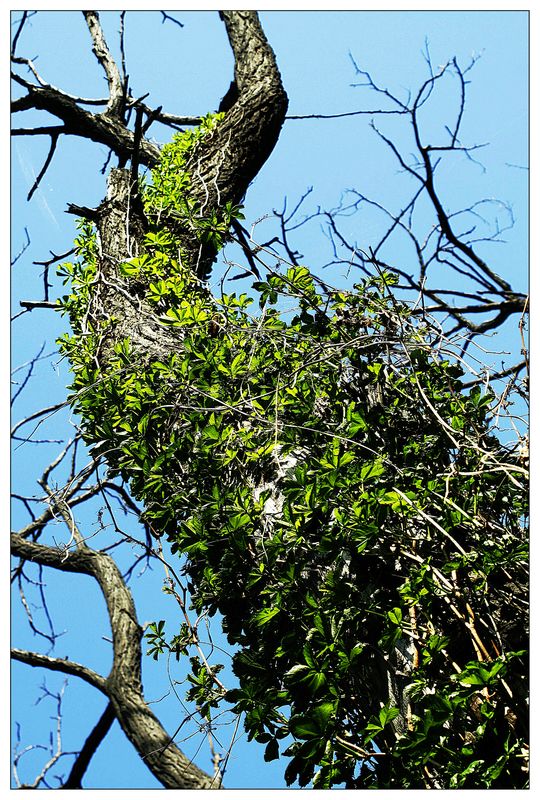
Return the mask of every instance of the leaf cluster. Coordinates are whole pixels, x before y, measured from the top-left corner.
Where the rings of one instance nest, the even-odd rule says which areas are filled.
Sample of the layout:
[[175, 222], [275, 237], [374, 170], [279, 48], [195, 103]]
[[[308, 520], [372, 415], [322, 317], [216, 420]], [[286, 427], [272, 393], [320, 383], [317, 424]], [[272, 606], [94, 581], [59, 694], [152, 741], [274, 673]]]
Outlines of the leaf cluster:
[[[248, 736], [264, 744], [266, 760], [277, 758], [286, 737], [286, 782], [325, 788], [340, 784], [351, 788], [512, 787], [525, 785], [526, 688], [525, 629], [519, 621], [526, 560], [526, 492], [519, 460], [495, 438], [489, 422], [491, 395], [462, 389], [462, 371], [451, 347], [427, 318], [419, 322], [393, 293], [394, 276], [389, 271], [364, 280], [349, 291], [324, 291], [306, 267], [287, 267], [254, 284], [258, 305], [244, 294], [212, 298], [182, 259], [182, 225], [193, 225], [217, 248], [239, 208], [225, 208], [202, 220], [189, 198], [189, 176], [181, 171], [199, 133], [169, 145], [143, 197], [153, 225], [144, 239], [142, 254], [120, 266], [119, 277], [127, 282], [144, 275], [145, 303], [182, 344], [156, 358], [140, 353], [129, 337], [118, 340], [102, 355], [103, 322], [92, 318], [92, 297], [99, 270], [93, 232], [85, 225], [78, 243], [80, 265], [63, 268], [73, 290], [62, 302], [72, 321], [73, 334], [61, 342], [73, 369], [73, 404], [81, 416], [85, 439], [131, 487], [154, 531], [170, 539], [173, 550], [184, 556], [194, 605], [199, 612], [221, 612], [229, 641], [237, 647], [233, 665], [239, 684], [225, 698], [244, 719]], [[218, 702], [207, 667], [192, 660], [190, 697], [207, 711]], [[171, 649], [157, 623], [148, 635], [152, 657]], [[294, 299], [295, 311], [284, 315], [279, 309], [281, 298]]]

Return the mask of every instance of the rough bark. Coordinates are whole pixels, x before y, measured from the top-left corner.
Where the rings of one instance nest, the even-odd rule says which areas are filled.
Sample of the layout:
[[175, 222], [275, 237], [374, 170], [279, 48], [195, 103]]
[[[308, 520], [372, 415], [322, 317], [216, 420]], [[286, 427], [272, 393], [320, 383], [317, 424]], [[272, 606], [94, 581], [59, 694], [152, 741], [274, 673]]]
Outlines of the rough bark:
[[[114, 658], [111, 672], [106, 679], [86, 671], [82, 666], [55, 659], [39, 665], [76, 674], [96, 686], [109, 698], [112, 709], [124, 732], [164, 788], [220, 788], [219, 781], [200, 770], [174, 744], [144, 700], [141, 681], [141, 631], [132, 598], [113, 560], [108, 555], [94, 551], [82, 544], [67, 555], [56, 548], [46, 547], [14, 534], [12, 544], [14, 555], [57, 569], [90, 575], [96, 579], [106, 600], [112, 633]], [[257, 14], [252, 11], [221, 11], [235, 59], [235, 81], [238, 87], [238, 97], [216, 129], [200, 143], [186, 167], [191, 173], [191, 195], [206, 215], [229, 201], [238, 203], [274, 148], [286, 113], [287, 99], [273, 53], [260, 26]], [[110, 347], [127, 336], [134, 352], [161, 359], [180, 344], [179, 334], [161, 324], [144, 298], [144, 287], [119, 277], [118, 265], [138, 254], [147, 222], [129, 170], [112, 169], [109, 177], [107, 197], [92, 215], [99, 232], [99, 273], [87, 318], [94, 322], [114, 320], [100, 346], [99, 359], [105, 370]], [[28, 90], [27, 96], [15, 101], [13, 110], [43, 109], [60, 118], [64, 124], [62, 132], [76, 134], [107, 145], [124, 162], [133, 157], [134, 135], [124, 125], [120, 100], [120, 79], [101, 34], [97, 13], [85, 12], [94, 44], [94, 52], [106, 72], [111, 96], [105, 112], [94, 115], [82, 108], [77, 101], [51, 86], [35, 86], [19, 80]], [[185, 236], [183, 257], [194, 272], [206, 277], [216, 254], [211, 248], [202, 249], [195, 236]], [[142, 137], [138, 154], [139, 163], [152, 167], [159, 159], [159, 149]], [[36, 665], [36, 658], [21, 651], [13, 654], [18, 660]]]
[[192, 193], [204, 209], [216, 207], [228, 201], [238, 203], [274, 148], [284, 120], [288, 103], [274, 55], [263, 32], [256, 13], [252, 11], [224, 11], [219, 13], [224, 21], [235, 60], [235, 81], [238, 91], [238, 98], [203, 149], [197, 150], [192, 161], [186, 165], [192, 173]]
[[90, 575], [97, 581], [106, 601], [113, 641], [113, 667], [105, 680], [79, 665], [80, 670], [63, 667], [61, 659], [34, 658], [18, 650], [12, 654], [17, 660], [66, 672], [83, 678], [101, 690], [109, 699], [116, 717], [124, 732], [157, 780], [166, 788], [186, 789], [219, 788], [213, 779], [189, 760], [174, 743], [144, 699], [141, 678], [141, 640], [143, 631], [138, 622], [132, 596], [112, 558], [106, 554], [95, 551], [83, 545], [66, 555], [64, 551], [29, 541], [17, 534], [12, 534], [12, 554], [33, 562], [64, 571]]
[[[190, 197], [200, 206], [201, 213], [207, 215], [227, 202], [238, 203], [274, 148], [284, 120], [288, 102], [272, 50], [262, 30], [257, 14], [251, 11], [221, 11], [235, 59], [235, 81], [238, 88], [238, 98], [219, 125], [195, 149], [185, 168], [191, 175]], [[101, 243], [100, 284], [91, 311], [97, 318], [108, 319], [113, 316], [120, 320], [114, 331], [114, 338], [117, 342], [128, 336], [134, 350], [161, 358], [175, 349], [175, 334], [159, 323], [137, 290], [126, 292], [118, 280], [117, 264], [138, 254], [145, 223], [142, 207], [130, 187], [128, 170], [112, 169], [108, 181], [108, 195], [97, 211], [97, 223]], [[187, 234], [182, 239], [183, 257], [194, 272], [201, 278], [208, 277], [216, 252], [211, 247], [203, 246], [195, 236]], [[140, 161], [147, 163], [146, 154]]]
[[[76, 101], [53, 87], [31, 86], [25, 82], [29, 94], [12, 103], [12, 112], [34, 109], [47, 111], [64, 122], [62, 132], [68, 135], [77, 135], [108, 147], [118, 156], [129, 157], [133, 150], [134, 134], [119, 120], [104, 113], [93, 114], [80, 106]], [[159, 158], [159, 149], [153, 144], [145, 139], [141, 144], [140, 153], [140, 162], [148, 166], [153, 166]]]

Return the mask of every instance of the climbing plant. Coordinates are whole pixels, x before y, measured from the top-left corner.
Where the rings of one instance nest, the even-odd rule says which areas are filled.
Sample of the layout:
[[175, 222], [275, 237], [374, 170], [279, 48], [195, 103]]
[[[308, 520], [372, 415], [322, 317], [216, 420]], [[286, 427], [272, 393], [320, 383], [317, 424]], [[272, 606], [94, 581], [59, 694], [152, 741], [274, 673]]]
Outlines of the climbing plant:
[[[240, 687], [226, 692], [215, 677], [219, 669], [192, 656], [189, 697], [207, 714], [225, 702], [244, 715], [248, 735], [265, 745], [265, 759], [277, 758], [287, 736], [285, 780], [320, 787], [498, 787], [524, 785], [525, 736], [527, 727], [525, 637], [515, 610], [526, 562], [524, 465], [496, 437], [489, 423], [494, 397], [477, 386], [465, 391], [457, 346], [429, 319], [395, 296], [396, 276], [374, 264], [374, 275], [345, 291], [329, 290], [303, 266], [283, 264], [253, 285], [253, 294], [212, 296], [188, 263], [183, 242], [187, 233], [219, 249], [239, 208], [230, 204], [208, 217], [190, 198], [191, 177], [184, 168], [186, 155], [219, 124], [219, 117], [208, 118], [197, 131], [174, 137], [141, 193], [147, 226], [138, 254], [118, 264], [116, 292], [134, 294], [171, 334], [171, 348], [156, 358], [127, 337], [114, 339], [115, 317], [103, 316], [98, 242], [93, 224], [81, 219], [77, 261], [62, 268], [71, 291], [60, 301], [74, 332], [61, 340], [73, 368], [72, 403], [81, 416], [85, 440], [129, 486], [155, 536], [168, 536], [173, 551], [183, 556], [196, 611], [222, 614], [227, 638], [237, 649], [232, 662]], [[169, 632], [156, 622], [148, 634], [150, 653], [190, 654], [190, 632], [185, 623]]]
[[[281, 239], [259, 244], [242, 226], [244, 195], [276, 144], [289, 105], [274, 56], [254, 11], [220, 11], [234, 58], [234, 79], [218, 113], [186, 121], [147, 107], [130, 92], [105, 43], [97, 12], [84, 12], [96, 56], [107, 77], [109, 98], [95, 115], [82, 108], [87, 103], [44, 82], [15, 78], [28, 93], [14, 102], [14, 110], [45, 109], [60, 118], [59, 128], [50, 128], [51, 152], [33, 190], [39, 185], [61, 133], [80, 135], [106, 145], [119, 160], [109, 171], [107, 196], [96, 209], [70, 206], [79, 216], [75, 258], [59, 267], [66, 291], [55, 306], [68, 318], [71, 330], [58, 341], [72, 374], [69, 397], [96, 470], [104, 465], [126, 507], [138, 509], [151, 541], [144, 552], [161, 557], [160, 544], [166, 538], [187, 586], [178, 606], [185, 612], [187, 594], [197, 615], [219, 616], [232, 649], [237, 686], [228, 689], [219, 677], [222, 665], [207, 658], [186, 613], [174, 627], [157, 618], [146, 628], [146, 655], [190, 660], [188, 697], [211, 731], [215, 714], [226, 708], [243, 720], [248, 737], [262, 744], [266, 761], [282, 758], [286, 785], [358, 788], [524, 788], [527, 784], [527, 454], [499, 434], [497, 419], [511, 386], [499, 398], [467, 358], [472, 339], [527, 309], [527, 302], [477, 254], [474, 233], [455, 234], [455, 216], [444, 211], [433, 178], [441, 152], [463, 150], [459, 137], [467, 80], [455, 60], [436, 73], [428, 58], [429, 78], [405, 105], [358, 69], [365, 83], [411, 122], [418, 162], [409, 167], [392, 143], [379, 134], [420, 188], [404, 211], [390, 215], [390, 228], [374, 251], [350, 246], [337, 227], [342, 209], [327, 215], [332, 236], [348, 249], [358, 277], [343, 289], [322, 280], [290, 245], [285, 211], [280, 215]], [[113, 637], [113, 666], [107, 678], [73, 662], [16, 649], [18, 660], [80, 676], [108, 697], [108, 706], [89, 738], [92, 753], [116, 718], [158, 780], [169, 789], [221, 786], [221, 772], [208, 776], [179, 751], [144, 701], [140, 676], [140, 629], [129, 590], [107, 552], [92, 550], [74, 523], [71, 486], [80, 486], [74, 467], [64, 490], [53, 490], [43, 475], [48, 511], [11, 538], [20, 561], [94, 576], [106, 600]], [[417, 116], [450, 68], [462, 94], [455, 123], [445, 129], [451, 144], [424, 144]], [[232, 240], [241, 247], [253, 279], [249, 290], [237, 293], [208, 284], [217, 254]], [[398, 227], [409, 235], [418, 256], [419, 277], [382, 261], [381, 245]], [[470, 294], [427, 285], [428, 265], [447, 265], [474, 284]], [[421, 194], [435, 211], [436, 222], [423, 245], [409, 227]], [[37, 542], [44, 526], [56, 516], [67, 522], [71, 538], [65, 551]], [[162, 149], [144, 136], [155, 120], [183, 128]], [[64, 788], [78, 788], [90, 757], [82, 748]], [[12, 60], [37, 74], [33, 63], [14, 54], [28, 11], [14, 36]], [[526, 360], [498, 377], [517, 376], [527, 364]], [[412, 303], [404, 289], [418, 292]], [[441, 323], [440, 311], [455, 325]]]

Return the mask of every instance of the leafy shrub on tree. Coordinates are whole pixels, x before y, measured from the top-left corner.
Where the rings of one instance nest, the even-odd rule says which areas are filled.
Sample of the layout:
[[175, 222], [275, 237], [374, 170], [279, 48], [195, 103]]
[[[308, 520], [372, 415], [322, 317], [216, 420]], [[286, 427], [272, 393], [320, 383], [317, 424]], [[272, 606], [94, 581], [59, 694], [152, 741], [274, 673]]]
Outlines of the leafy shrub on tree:
[[[527, 753], [526, 570], [526, 468], [520, 453], [499, 439], [491, 415], [496, 397], [468, 382], [461, 338], [450, 335], [426, 310], [403, 300], [399, 274], [370, 254], [363, 256], [369, 275], [346, 290], [330, 288], [297, 260], [284, 239], [287, 261], [266, 245], [246, 252], [252, 272], [266, 270], [252, 293], [212, 295], [204, 281], [220, 248], [240, 226], [243, 195], [275, 144], [288, 105], [274, 57], [254, 12], [222, 12], [235, 58], [236, 95], [228, 111], [205, 117], [197, 129], [178, 135], [159, 152], [142, 135], [143, 112], [148, 124], [161, 113], [140, 107], [134, 134], [127, 129], [114, 71], [96, 34], [97, 14], [85, 11], [111, 89], [106, 133], [101, 115], [85, 116], [81, 134], [107, 143], [131, 169], [112, 169], [107, 197], [97, 210], [83, 209], [76, 246], [78, 258], [60, 269], [69, 290], [59, 303], [73, 330], [60, 341], [74, 373], [70, 401], [81, 416], [83, 436], [97, 462], [102, 459], [144, 507], [143, 520], [157, 539], [166, 536], [181, 557], [196, 612], [222, 615], [239, 686], [228, 691], [217, 677], [220, 667], [192, 654], [193, 632], [185, 622], [170, 632], [157, 620], [147, 633], [149, 653], [191, 657], [190, 698], [210, 724], [213, 710], [228, 705], [244, 717], [248, 736], [263, 744], [265, 760], [286, 756], [285, 781], [325, 788], [341, 784], [351, 788], [500, 788], [525, 786]], [[437, 209], [440, 241], [505, 297], [487, 308], [507, 317], [524, 304], [453, 231], [435, 195], [430, 150], [418, 140], [425, 167], [424, 187]], [[57, 109], [54, 92], [40, 88], [28, 92], [37, 104], [47, 101], [62, 119], [70, 100]], [[412, 122], [436, 80], [432, 75], [411, 107]], [[149, 182], [137, 176], [138, 160], [153, 168]], [[463, 326], [463, 317], [448, 305], [448, 312]]]
[[[221, 612], [229, 642], [238, 646], [233, 662], [240, 686], [225, 695], [206, 666], [194, 659], [191, 696], [209, 711], [225, 698], [244, 714], [249, 735], [264, 744], [267, 760], [279, 756], [279, 741], [292, 733], [286, 779], [303, 785], [402, 786], [507, 786], [523, 780], [523, 738], [526, 729], [524, 629], [506, 600], [509, 585], [522, 583], [525, 555], [522, 521], [526, 508], [522, 466], [493, 435], [486, 417], [493, 395], [463, 390], [456, 350], [427, 317], [418, 317], [392, 293], [398, 277], [381, 270], [348, 291], [327, 291], [305, 266], [285, 266], [255, 284], [259, 311], [245, 294], [213, 297], [184, 262], [183, 243], [175, 231], [191, 228], [202, 241], [220, 245], [236, 209], [224, 209], [224, 222], [200, 216], [189, 200], [190, 178], [182, 170], [186, 139], [177, 135], [141, 196], [148, 226], [138, 255], [118, 265], [117, 292], [138, 296], [170, 332], [171, 349], [156, 358], [127, 337], [114, 341], [115, 318], [105, 316], [94, 226], [82, 221], [78, 247], [81, 260], [64, 268], [73, 289], [63, 300], [74, 332], [62, 342], [74, 370], [73, 402], [82, 419], [85, 439], [143, 504], [152, 532], [169, 537], [174, 552], [185, 554], [192, 598], [197, 611]], [[152, 643], [180, 654], [189, 653], [189, 633], [183, 625], [168, 643], [162, 630], [153, 630]], [[207, 120], [206, 135], [221, 121]]]

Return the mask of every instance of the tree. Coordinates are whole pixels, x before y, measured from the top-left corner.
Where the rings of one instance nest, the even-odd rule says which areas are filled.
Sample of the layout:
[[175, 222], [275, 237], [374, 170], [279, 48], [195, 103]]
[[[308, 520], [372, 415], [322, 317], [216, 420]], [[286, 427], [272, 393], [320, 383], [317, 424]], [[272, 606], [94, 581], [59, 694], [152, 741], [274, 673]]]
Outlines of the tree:
[[[465, 357], [478, 338], [516, 315], [523, 333], [527, 301], [479, 255], [476, 230], [466, 224], [480, 210], [474, 203], [458, 214], [445, 211], [434, 180], [440, 157], [447, 153], [473, 153], [460, 139], [468, 71], [454, 60], [437, 72], [428, 60], [428, 78], [407, 102], [376, 85], [370, 74], [356, 67], [361, 80], [382, 102], [376, 114], [402, 114], [411, 126], [417, 157], [410, 163], [383, 131], [378, 132], [418, 187], [400, 212], [386, 212], [390, 221], [379, 242], [366, 251], [342, 231], [344, 215], [371, 201], [357, 191], [349, 204], [312, 216], [327, 219], [336, 257], [358, 268], [361, 279], [345, 288], [334, 287], [303, 265], [292, 241], [297, 211], [276, 213], [281, 235], [262, 242], [241, 225], [243, 196], [273, 150], [286, 115], [287, 99], [272, 50], [254, 12], [220, 12], [234, 57], [234, 81], [218, 113], [197, 119], [175, 117], [132, 97], [127, 76], [112, 59], [96, 12], [84, 12], [96, 57], [106, 76], [110, 93], [97, 114], [84, 110], [85, 102], [47, 84], [16, 50], [28, 14], [15, 32], [12, 60], [33, 70], [35, 81], [13, 74], [23, 91], [13, 104], [14, 111], [46, 110], [61, 123], [13, 132], [48, 134], [52, 145], [35, 187], [46, 172], [60, 136], [75, 135], [105, 144], [119, 161], [109, 172], [107, 197], [95, 208], [70, 206], [79, 219], [75, 259], [59, 268], [68, 288], [58, 304], [72, 328], [60, 341], [72, 369], [70, 403], [80, 417], [78, 437], [90, 448], [91, 464], [82, 472], [73, 457], [62, 490], [49, 485], [52, 463], [40, 480], [49, 506], [11, 539], [21, 582], [26, 562], [93, 576], [106, 599], [113, 638], [114, 663], [107, 679], [78, 663], [15, 649], [16, 659], [81, 677], [106, 695], [109, 705], [75, 761], [64, 787], [79, 786], [86, 764], [115, 718], [161, 784], [170, 788], [219, 787], [220, 772], [207, 776], [175, 746], [143, 697], [140, 675], [142, 632], [124, 579], [108, 552], [89, 547], [71, 509], [99, 493], [118, 532], [111, 496], [141, 516], [144, 556], [163, 559], [162, 539], [183, 558], [181, 570], [168, 558], [169, 588], [184, 618], [172, 637], [157, 619], [146, 632], [151, 652], [190, 660], [190, 699], [209, 728], [224, 704], [243, 717], [248, 736], [265, 745], [265, 760], [276, 759], [287, 736], [285, 781], [320, 787], [518, 787], [525, 783], [527, 715], [526, 634], [522, 621], [526, 606], [526, 466], [522, 443], [497, 437], [497, 417], [512, 392], [525, 396], [520, 379], [526, 360], [484, 379]], [[239, 687], [227, 690], [201, 646], [198, 628], [191, 622], [184, 583], [197, 616], [221, 614]], [[258, 297], [258, 312], [246, 293], [212, 293], [207, 286], [217, 255], [229, 241], [236, 241]], [[448, 74], [458, 81], [459, 108], [442, 144], [427, 145], [420, 124], [427, 102]], [[419, 272], [393, 266], [382, 256], [387, 239], [401, 231], [414, 246]], [[154, 122], [198, 126], [178, 133], [161, 150], [146, 135]], [[57, 516], [64, 520], [71, 538], [63, 548], [42, 543], [41, 530]], [[435, 219], [424, 240], [414, 224], [421, 203], [428, 201]], [[445, 264], [447, 278], [432, 280], [433, 264]], [[465, 274], [465, 285], [453, 286], [451, 273]]]

